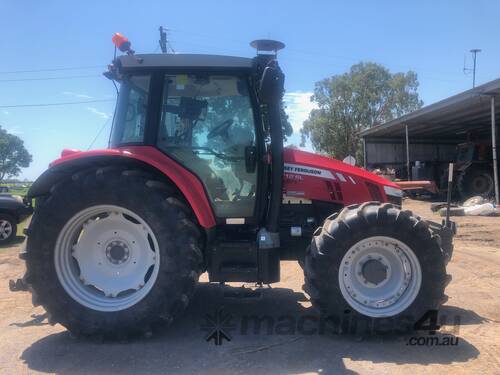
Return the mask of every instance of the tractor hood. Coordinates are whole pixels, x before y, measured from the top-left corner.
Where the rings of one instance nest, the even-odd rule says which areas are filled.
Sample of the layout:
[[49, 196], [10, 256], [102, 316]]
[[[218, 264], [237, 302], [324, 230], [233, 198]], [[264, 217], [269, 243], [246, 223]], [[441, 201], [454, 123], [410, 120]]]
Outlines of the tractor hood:
[[367, 201], [375, 201], [399, 203], [402, 195], [400, 188], [393, 182], [362, 169], [345, 163], [332, 158], [291, 148], [284, 148], [284, 191], [286, 196], [311, 200], [330, 201], [340, 204], [347, 205]]

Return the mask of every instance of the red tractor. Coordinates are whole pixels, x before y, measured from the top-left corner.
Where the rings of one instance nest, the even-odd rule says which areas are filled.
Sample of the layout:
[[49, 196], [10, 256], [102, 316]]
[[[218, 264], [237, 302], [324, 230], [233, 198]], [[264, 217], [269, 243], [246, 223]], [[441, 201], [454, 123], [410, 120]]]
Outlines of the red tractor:
[[35, 211], [28, 229], [26, 249], [21, 255], [28, 269], [24, 279], [33, 294], [33, 303], [45, 307], [52, 323], [60, 323], [76, 335], [124, 336], [151, 332], [158, 324], [170, 324], [187, 307], [201, 273], [208, 272], [210, 282], [231, 282], [274, 283], [280, 280], [280, 260], [298, 259], [304, 270], [306, 291], [313, 305], [324, 314], [359, 317], [373, 321], [388, 319], [393, 322], [391, 329], [408, 329], [430, 310], [436, 310], [445, 300], [444, 290], [450, 278], [445, 267], [451, 256], [453, 231], [449, 227], [425, 221], [400, 208], [402, 193], [396, 184], [361, 169], [324, 156], [283, 147], [281, 108], [285, 80], [274, 53], [284, 45], [271, 41], [256, 41], [258, 52], [255, 58], [178, 54], [134, 54], [126, 44], [127, 54], [116, 58], [105, 75], [121, 85], [108, 149], [83, 152], [65, 149], [29, 189], [28, 200], [36, 199]]

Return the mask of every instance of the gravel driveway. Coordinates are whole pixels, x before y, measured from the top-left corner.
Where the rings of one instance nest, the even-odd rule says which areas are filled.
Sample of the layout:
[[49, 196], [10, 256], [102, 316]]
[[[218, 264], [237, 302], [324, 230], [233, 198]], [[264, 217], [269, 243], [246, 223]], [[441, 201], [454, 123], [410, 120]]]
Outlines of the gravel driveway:
[[[500, 374], [500, 251], [500, 218], [460, 218], [454, 256], [448, 268], [454, 279], [447, 289], [449, 300], [440, 312], [439, 318], [446, 319], [441, 332], [431, 335], [423, 331], [417, 335], [376, 337], [362, 339], [356, 336], [336, 335], [321, 331], [318, 318], [301, 289], [303, 276], [300, 267], [293, 262], [283, 262], [281, 282], [257, 292], [241, 288], [241, 283], [225, 287], [201, 283], [184, 318], [164, 332], [155, 332], [152, 338], [145, 338], [127, 342], [104, 342], [73, 339], [60, 325], [52, 326], [47, 323], [42, 307], [32, 308], [30, 293], [11, 293], [8, 289], [8, 280], [22, 274], [24, 265], [17, 257], [19, 246], [0, 249], [0, 371], [7, 374], [20, 373], [99, 373], [114, 374], [143, 373], [286, 374], [318, 373], [325, 374], [358, 373], [369, 374], [392, 373], [432, 374], [471, 373]], [[440, 220], [430, 212], [428, 203], [406, 200], [405, 207], [413, 210], [422, 216]]]

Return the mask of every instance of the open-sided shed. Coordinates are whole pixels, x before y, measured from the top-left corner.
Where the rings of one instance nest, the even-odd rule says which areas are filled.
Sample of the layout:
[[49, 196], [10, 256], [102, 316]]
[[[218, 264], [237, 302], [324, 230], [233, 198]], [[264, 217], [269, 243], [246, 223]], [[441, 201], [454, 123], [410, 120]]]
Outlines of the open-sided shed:
[[500, 112], [500, 99], [494, 99], [500, 95], [500, 78], [415, 111], [392, 121], [373, 127], [362, 132], [361, 136], [364, 142], [365, 158], [365, 167], [369, 168], [387, 166], [395, 167], [404, 172], [405, 176], [411, 177], [411, 168], [416, 162], [434, 165], [435, 174], [439, 173], [447, 163], [453, 162], [456, 156], [456, 145], [472, 139], [491, 140], [491, 146], [493, 150], [493, 158], [496, 199], [498, 203], [498, 180], [496, 162], [496, 140], [497, 126], [494, 121]]

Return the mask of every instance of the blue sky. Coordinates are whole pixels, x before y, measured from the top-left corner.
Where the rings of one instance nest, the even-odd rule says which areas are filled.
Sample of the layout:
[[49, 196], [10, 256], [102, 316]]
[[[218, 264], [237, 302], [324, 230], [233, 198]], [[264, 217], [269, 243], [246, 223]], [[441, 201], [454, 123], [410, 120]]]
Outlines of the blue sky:
[[[2, 54], [0, 61], [0, 106], [40, 103], [52, 103], [88, 100], [110, 100], [103, 102], [62, 106], [26, 108], [0, 108], [0, 125], [23, 138], [34, 159], [32, 165], [23, 171], [22, 178], [35, 179], [65, 147], [86, 149], [113, 111], [115, 94], [112, 83], [100, 75], [112, 58], [111, 36], [119, 31], [131, 39], [135, 51], [142, 53], [157, 52], [158, 25], [169, 27], [172, 45], [177, 52], [187, 52], [253, 56], [255, 52], [247, 45], [252, 39], [270, 37], [284, 42], [288, 45], [280, 55], [280, 62], [286, 74], [286, 83], [288, 111], [294, 127], [297, 131], [311, 108], [309, 97], [317, 80], [347, 71], [351, 65], [361, 61], [373, 61], [384, 64], [393, 72], [412, 69], [417, 72], [420, 82], [419, 94], [427, 105], [471, 87], [471, 76], [463, 73], [464, 54], [470, 66], [470, 48], [479, 48], [477, 80], [478, 84], [500, 77], [500, 2], [492, 1], [317, 1], [228, 1], [224, 0], [184, 1], [27, 1], [2, 0], [0, 4], [0, 43]], [[109, 123], [94, 144], [92, 148], [105, 147], [110, 128]], [[15, 71], [84, 67], [69, 70], [16, 73], [5, 73]], [[57, 78], [74, 77], [65, 79], [12, 81], [23, 79]], [[298, 144], [300, 139], [296, 134], [291, 141]]]

